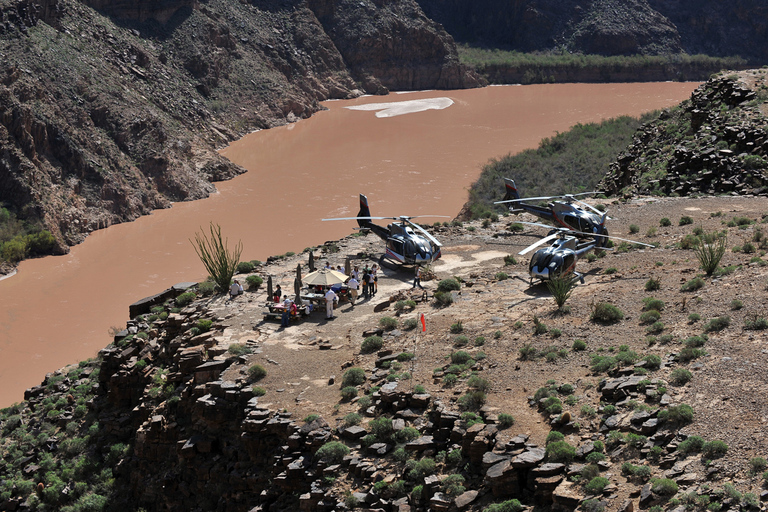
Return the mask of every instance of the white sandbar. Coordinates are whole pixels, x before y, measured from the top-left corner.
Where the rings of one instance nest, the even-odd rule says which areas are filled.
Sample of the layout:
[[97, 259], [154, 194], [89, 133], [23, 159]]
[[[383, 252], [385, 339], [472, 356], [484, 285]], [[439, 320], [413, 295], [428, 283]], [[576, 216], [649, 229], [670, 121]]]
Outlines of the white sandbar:
[[450, 106], [454, 103], [450, 98], [444, 97], [416, 100], [409, 100], [396, 102], [380, 103], [374, 103], [356, 106], [349, 106], [345, 108], [354, 110], [373, 111], [379, 111], [375, 114], [377, 118], [384, 118], [419, 112], [427, 110], [439, 110], [444, 109]]

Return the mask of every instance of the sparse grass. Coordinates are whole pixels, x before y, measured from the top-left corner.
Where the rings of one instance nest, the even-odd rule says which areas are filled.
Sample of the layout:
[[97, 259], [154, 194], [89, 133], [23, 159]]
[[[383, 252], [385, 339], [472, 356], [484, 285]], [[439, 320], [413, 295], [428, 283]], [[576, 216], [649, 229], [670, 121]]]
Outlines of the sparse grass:
[[591, 320], [599, 323], [608, 324], [618, 322], [624, 318], [623, 312], [616, 306], [606, 302], [600, 302], [595, 305], [591, 316]]
[[695, 291], [700, 289], [705, 286], [705, 281], [700, 277], [696, 277], [686, 282], [681, 288], [681, 291], [686, 292]]

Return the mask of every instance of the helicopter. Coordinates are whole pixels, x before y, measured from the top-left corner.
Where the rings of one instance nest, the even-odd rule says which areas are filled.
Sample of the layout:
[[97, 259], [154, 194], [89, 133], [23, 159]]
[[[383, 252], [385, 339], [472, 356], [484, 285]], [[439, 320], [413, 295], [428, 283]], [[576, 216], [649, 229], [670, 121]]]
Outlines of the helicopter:
[[[533, 255], [529, 263], [530, 285], [536, 279], [542, 282], [556, 278], [560, 278], [571, 274], [583, 284], [584, 280], [583, 275], [575, 270], [576, 264], [579, 259], [591, 250], [605, 246], [608, 236], [591, 233], [579, 233], [567, 228], [556, 228], [545, 237], [519, 252], [518, 255], [524, 255], [537, 247], [553, 240], [551, 246], [539, 249]], [[655, 247], [649, 244], [621, 238], [614, 237], [612, 238], [650, 247]], [[579, 234], [595, 238], [587, 242], [578, 238]], [[550, 227], [543, 224], [523, 222], [526, 224], [548, 228]], [[602, 246], [598, 244], [598, 238], [604, 238]]]
[[[386, 217], [371, 217], [367, 197], [360, 193], [360, 210], [356, 217], [322, 219], [323, 221], [344, 220], [357, 220], [360, 230], [371, 231], [386, 242], [386, 251], [382, 258], [393, 260], [398, 263], [409, 265], [420, 265], [429, 264], [441, 257], [441, 250], [442, 244], [422, 227], [411, 221], [412, 216]], [[385, 227], [370, 222], [376, 219], [389, 219], [397, 221], [392, 223]], [[437, 215], [424, 215], [428, 217], [449, 217]]]
[[[510, 213], [527, 212], [551, 222], [557, 227], [564, 228], [584, 236], [593, 236], [598, 247], [604, 247], [608, 239], [608, 231], [605, 225], [607, 214], [576, 198], [575, 196], [593, 194], [597, 192], [587, 192], [576, 194], [568, 194], [560, 196], [549, 196], [525, 198], [520, 198], [515, 182], [511, 179], [504, 177], [506, 194], [503, 200], [493, 204], [504, 204], [508, 203], [515, 205], [510, 207]], [[563, 199], [549, 203], [546, 207], [530, 204], [523, 201], [558, 199]]]

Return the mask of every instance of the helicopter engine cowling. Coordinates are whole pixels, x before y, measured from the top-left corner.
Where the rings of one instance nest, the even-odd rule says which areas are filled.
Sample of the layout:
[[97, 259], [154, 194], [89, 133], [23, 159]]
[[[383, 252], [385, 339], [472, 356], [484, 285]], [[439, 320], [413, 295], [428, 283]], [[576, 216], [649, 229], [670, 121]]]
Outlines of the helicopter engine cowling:
[[548, 280], [559, 277], [573, 271], [577, 257], [575, 251], [568, 249], [549, 247], [537, 251], [533, 256], [529, 264], [529, 274], [533, 279]]

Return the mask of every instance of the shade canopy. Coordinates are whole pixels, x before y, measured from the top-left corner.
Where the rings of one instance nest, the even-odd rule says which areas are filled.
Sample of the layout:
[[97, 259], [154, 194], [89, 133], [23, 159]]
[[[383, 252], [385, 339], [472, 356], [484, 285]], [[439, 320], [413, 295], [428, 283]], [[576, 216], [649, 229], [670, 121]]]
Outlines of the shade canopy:
[[316, 286], [330, 286], [344, 283], [348, 277], [345, 275], [337, 271], [328, 269], [322, 269], [312, 272], [303, 277], [302, 281], [307, 285]]

